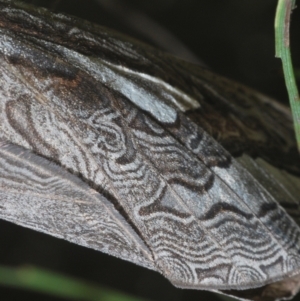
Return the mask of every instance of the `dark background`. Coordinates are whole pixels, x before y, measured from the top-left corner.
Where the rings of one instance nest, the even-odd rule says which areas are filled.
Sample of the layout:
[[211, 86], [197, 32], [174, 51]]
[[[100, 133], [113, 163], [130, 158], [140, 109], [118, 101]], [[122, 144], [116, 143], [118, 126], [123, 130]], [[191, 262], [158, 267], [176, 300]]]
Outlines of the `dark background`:
[[[216, 72], [246, 84], [274, 97], [283, 102], [287, 102], [287, 97], [279, 59], [274, 59], [274, 32], [273, 28], [275, 12], [277, 1], [273, 0], [156, 0], [149, 1], [132, 0], [119, 1], [141, 11], [158, 22], [174, 34], [197, 56], [208, 66]], [[171, 301], [188, 300], [220, 300], [217, 295], [207, 292], [176, 289], [165, 279], [157, 273], [145, 269], [101, 253], [88, 249], [1, 221], [0, 222], [0, 265], [17, 266], [27, 264], [33, 265], [80, 278], [115, 289], [152, 300]], [[39, 1], [26, 1], [45, 6], [55, 10], [69, 13], [128, 33], [132, 35], [134, 31], [122, 21], [120, 15], [116, 18], [102, 7], [98, 5], [96, 0], [83, 0]], [[0, 300], [64, 300], [35, 293], [8, 288], [0, 287]], [[300, 68], [300, 9], [293, 12], [291, 35], [293, 59], [295, 66]], [[138, 28], [144, 25], [136, 22]]]

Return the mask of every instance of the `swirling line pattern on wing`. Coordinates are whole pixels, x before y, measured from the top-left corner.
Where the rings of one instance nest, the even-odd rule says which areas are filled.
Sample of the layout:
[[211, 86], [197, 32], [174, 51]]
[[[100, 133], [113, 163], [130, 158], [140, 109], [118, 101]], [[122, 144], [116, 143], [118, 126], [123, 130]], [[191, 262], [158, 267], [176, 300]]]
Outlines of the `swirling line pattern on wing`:
[[[183, 287], [219, 289], [242, 289], [259, 286], [299, 272], [300, 258], [299, 242], [300, 232], [296, 224], [277, 203], [273, 193], [262, 186], [254, 179], [259, 177], [254, 167], [251, 175], [198, 125], [181, 112], [174, 99], [181, 104], [184, 93], [175, 92], [170, 96], [152, 92], [164, 84], [160, 80], [145, 87], [141, 96], [150, 103], [155, 97], [164, 105], [150, 110], [141, 107], [140, 101], [131, 101], [121, 88], [125, 78], [145, 84], [136, 73], [119, 74], [120, 70], [126, 73], [126, 69], [97, 60], [99, 68], [119, 69], [115, 74], [117, 83], [103, 85], [100, 74], [88, 72], [81, 61], [83, 55], [76, 57], [72, 44], [81, 40], [82, 44], [78, 46], [87, 56], [89, 50], [84, 45], [99, 46], [100, 37], [95, 38], [61, 23], [56, 34], [37, 41], [36, 33], [43, 29], [43, 35], [53, 32], [53, 27], [37, 18], [13, 9], [9, 14], [10, 25], [14, 18], [23, 18], [30, 21], [25, 29], [18, 32], [19, 24], [11, 30], [0, 29], [0, 84], [0, 110], [1, 138], [35, 152], [55, 162], [72, 173], [77, 175], [101, 196], [109, 195], [119, 214], [123, 214], [122, 222], [127, 223], [131, 233], [140, 237], [137, 249], [143, 249], [149, 256], [139, 260], [133, 255], [129, 260], [158, 270], [176, 285]], [[148, 56], [133, 49], [131, 43], [126, 49], [133, 50], [125, 56], [135, 60]], [[99, 234], [106, 244], [114, 246], [118, 239], [114, 236], [106, 237], [106, 231]], [[135, 250], [130, 242], [124, 242], [124, 255], [131, 249]], [[177, 84], [182, 86], [187, 77], [181, 72]], [[2, 27], [7, 21], [7, 10], [2, 10]], [[117, 56], [124, 55], [124, 48], [116, 50]], [[102, 56], [109, 59], [107, 47]], [[65, 36], [70, 39], [69, 49], [66, 45]], [[170, 106], [172, 114], [168, 115], [166, 106]], [[109, 44], [120, 46], [114, 39]], [[209, 95], [198, 91], [195, 95]], [[60, 22], [71, 21], [60, 17]], [[166, 113], [166, 123], [161, 117]], [[206, 86], [206, 92], [212, 90]]]
[[[141, 231], [145, 240], [152, 251], [157, 268], [176, 285], [188, 287], [237, 288], [246, 288], [258, 285], [294, 272], [298, 267], [297, 240], [284, 240], [281, 227], [270, 222], [268, 212], [260, 220], [258, 215], [263, 205], [274, 202], [261, 188], [256, 189], [261, 200], [250, 208], [244, 196], [250, 194], [245, 187], [234, 184], [230, 177], [242, 176], [243, 171], [232, 162], [229, 155], [216, 144], [200, 129], [178, 112], [176, 123], [168, 123], [166, 131], [156, 120], [142, 112], [121, 95], [110, 91], [99, 83], [75, 68], [37, 47], [26, 49], [28, 42], [13, 42], [7, 33], [2, 40], [2, 50], [6, 45], [6, 61], [2, 70], [7, 82], [11, 84], [13, 75], [22, 87], [22, 92], [16, 93], [12, 86], [8, 91], [15, 97], [3, 96], [2, 121], [5, 138], [19, 144], [18, 135], [27, 141], [22, 144], [58, 162], [74, 173], [79, 173], [84, 179], [105, 187], [120, 203], [137, 228]], [[204, 153], [209, 149], [200, 147], [202, 142], [212, 144], [211, 149], [218, 150], [220, 156], [211, 155], [210, 160]], [[290, 221], [291, 232], [298, 233], [297, 227]], [[284, 213], [281, 218], [289, 221]], [[195, 142], [195, 133], [199, 134]], [[40, 69], [39, 62], [44, 62]]]
[[[270, 163], [300, 175], [300, 161], [295, 144], [291, 118], [285, 109], [267, 97], [242, 85], [215, 74], [210, 71], [195, 65], [182, 61], [116, 32], [75, 18], [51, 14], [51, 18], [42, 18], [41, 14], [49, 15], [48, 11], [41, 9], [37, 11], [23, 4], [12, 4], [9, 9], [5, 0], [0, 6], [1, 22], [4, 27], [8, 27], [18, 36], [26, 35], [28, 39], [35, 40], [34, 44], [41, 44], [47, 47], [93, 76], [97, 76], [97, 68], [102, 74], [98, 75], [99, 80], [109, 85], [113, 85], [114, 89], [121, 91], [124, 83], [121, 77], [125, 75], [127, 84], [129, 79], [130, 84], [140, 82], [140, 88], [147, 94], [152, 94], [172, 111], [172, 119], [174, 115], [174, 108], [184, 111], [198, 125], [225, 147], [231, 154], [238, 155], [244, 152], [252, 156], [259, 156]], [[110, 64], [111, 71], [118, 80], [113, 79], [102, 71]], [[150, 109], [159, 116], [162, 106]], [[60, 51], [58, 46], [65, 46], [66, 52]], [[77, 52], [77, 62], [70, 57]], [[139, 92], [139, 88], [131, 94], [134, 102], [134, 94]], [[29, 10], [24, 12], [23, 7]]]
[[126, 221], [106, 198], [94, 191], [85, 183], [55, 164], [21, 147], [0, 141], [0, 218], [68, 240], [77, 244], [92, 248], [131, 261], [148, 268], [155, 269], [151, 253], [144, 243], [128, 225]]

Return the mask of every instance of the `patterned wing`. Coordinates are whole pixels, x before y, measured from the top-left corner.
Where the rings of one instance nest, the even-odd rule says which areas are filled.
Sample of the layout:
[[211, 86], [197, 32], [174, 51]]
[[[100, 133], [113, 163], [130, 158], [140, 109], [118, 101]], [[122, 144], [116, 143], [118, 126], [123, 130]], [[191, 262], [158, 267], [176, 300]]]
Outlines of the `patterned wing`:
[[[54, 162], [68, 171], [67, 180], [72, 174], [80, 177], [83, 187], [91, 187], [91, 194], [113, 204], [118, 210], [117, 219], [136, 240], [124, 245], [124, 255], [128, 250], [129, 244], [135, 250], [129, 260], [158, 270], [177, 286], [201, 289], [246, 289], [261, 286], [299, 273], [300, 257], [300, 230], [296, 223], [277, 202], [297, 204], [297, 197], [290, 195], [288, 187], [279, 186], [280, 176], [273, 176], [273, 171], [247, 155], [236, 160], [202, 128], [208, 124], [214, 104], [219, 115], [219, 107], [228, 108], [220, 122], [225, 125], [233, 120], [238, 121], [246, 109], [230, 105], [226, 98], [220, 97], [220, 93], [202, 80], [197, 68], [189, 74], [186, 66], [181, 62], [107, 31], [82, 24], [75, 20], [60, 16], [52, 16], [51, 21], [33, 11], [29, 13], [14, 7], [8, 7], [3, 1], [0, 10], [0, 122], [1, 126], [0, 137], [13, 144], [21, 146]], [[280, 136], [286, 145], [278, 150], [280, 154], [291, 154], [294, 148], [288, 143], [290, 135], [276, 134], [268, 135], [270, 131], [267, 126], [263, 126], [260, 143], [270, 137], [275, 140]], [[298, 172], [288, 159], [282, 160], [281, 167]], [[247, 148], [242, 142], [238, 153]], [[289, 133], [289, 129], [282, 127], [282, 131]], [[217, 123], [212, 124], [213, 129], [217, 129]], [[138, 251], [143, 253], [137, 258]], [[219, 133], [226, 133], [222, 128]]]
[[59, 166], [21, 147], [0, 141], [0, 217], [11, 222], [61, 238], [83, 246], [95, 249], [133, 262], [151, 269], [155, 269], [151, 253], [145, 244], [104, 194], [100, 194], [78, 178]]

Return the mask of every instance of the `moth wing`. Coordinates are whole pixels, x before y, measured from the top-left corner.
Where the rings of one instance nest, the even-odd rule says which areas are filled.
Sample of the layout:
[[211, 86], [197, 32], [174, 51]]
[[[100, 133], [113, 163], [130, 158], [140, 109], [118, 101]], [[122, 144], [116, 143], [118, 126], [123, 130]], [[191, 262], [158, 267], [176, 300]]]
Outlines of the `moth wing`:
[[[49, 158], [89, 181], [100, 185], [113, 196], [135, 226], [151, 251], [156, 269], [166, 276], [174, 284], [181, 287], [209, 289], [243, 289], [260, 286], [297, 272], [299, 268], [299, 259], [297, 243], [299, 230], [266, 191], [215, 141], [198, 126], [178, 110], [162, 106], [161, 116], [156, 107], [153, 113], [137, 107], [144, 100], [150, 103], [155, 95], [139, 91], [141, 99], [137, 102], [124, 96], [121, 90], [116, 92], [112, 87], [103, 85], [100, 78], [81, 69], [83, 56], [76, 57], [76, 52], [59, 45], [34, 40], [40, 47], [32, 47], [30, 38], [15, 38], [12, 32], [4, 32], [2, 41], [5, 45], [2, 76], [7, 79], [5, 83], [13, 83], [3, 93], [3, 134], [10, 139]], [[116, 74], [114, 88], [123, 83], [124, 76]], [[280, 215], [281, 219], [277, 222], [272, 221], [270, 212]], [[295, 236], [287, 236], [283, 224], [287, 225], [288, 229]], [[170, 113], [168, 123], [160, 117]], [[99, 70], [106, 64], [97, 60]], [[165, 103], [158, 96], [156, 103]], [[114, 66], [105, 67], [114, 70]], [[61, 60], [56, 57], [59, 53]]]
[[[168, 88], [165, 83], [152, 77], [150, 93], [141, 93], [145, 87], [130, 95], [125, 93], [119, 86], [127, 87], [130, 82], [124, 82], [124, 76], [134, 77], [139, 84], [150, 78], [138, 72], [132, 72], [115, 63], [91, 58], [101, 70], [118, 71], [111, 87], [103, 88], [100, 75], [96, 76], [91, 64], [84, 64], [88, 55], [78, 54], [81, 50], [63, 47], [54, 37], [51, 43], [28, 38], [26, 44], [33, 40], [38, 47], [23, 52], [21, 57], [16, 51], [16, 47], [9, 48], [9, 39], [7, 35], [5, 54], [12, 70], [28, 68], [29, 72], [21, 72], [27, 76], [21, 80], [28, 86], [38, 82], [29, 89], [39, 96], [35, 99], [12, 99], [7, 107], [12, 128], [12, 139], [16, 139], [15, 131], [19, 133], [36, 152], [48, 152], [58, 161], [66, 159], [65, 150], [61, 145], [71, 140], [81, 151], [82, 162], [88, 163], [86, 157], [92, 158], [109, 178], [112, 189], [119, 196], [118, 200], [146, 239], [153, 252], [157, 268], [177, 286], [208, 289], [247, 288], [262, 285], [299, 272], [299, 228], [276, 202], [276, 198], [225, 152], [221, 146], [178, 110], [178, 104], [173, 107], [156, 93], [160, 87]], [[65, 127], [54, 133], [52, 142], [46, 141], [42, 129], [48, 126], [40, 117], [47, 104], [56, 113], [48, 119], [51, 129], [59, 124], [52, 122], [56, 116]], [[101, 37], [94, 39], [90, 49], [101, 49]], [[62, 139], [55, 145], [54, 140], [65, 134], [69, 135], [68, 139]], [[78, 173], [79, 164], [74, 160], [73, 171]], [[141, 107], [145, 103], [151, 104], [154, 98], [156, 106]], [[86, 32], [75, 34], [84, 41]], [[76, 148], [70, 147], [70, 154], [75, 155]], [[32, 135], [32, 129], [39, 134], [38, 139]], [[86, 163], [86, 170], [82, 169], [88, 176], [90, 171]], [[122, 59], [125, 54], [121, 51], [116, 52]], [[58, 54], [67, 66], [57, 59]], [[174, 77], [181, 75], [173, 70]], [[39, 65], [39, 57], [45, 65]], [[57, 152], [50, 153], [56, 146]], [[165, 123], [162, 117], [168, 117]], [[137, 94], [140, 99], [133, 99]], [[25, 121], [19, 120], [22, 115]], [[12, 40], [14, 47], [17, 42]]]
[[80, 245], [98, 250], [135, 263], [151, 269], [155, 269], [150, 251], [123, 217], [107, 199], [78, 178], [59, 166], [21, 147], [8, 143], [0, 142], [0, 218], [17, 224], [61, 238]]

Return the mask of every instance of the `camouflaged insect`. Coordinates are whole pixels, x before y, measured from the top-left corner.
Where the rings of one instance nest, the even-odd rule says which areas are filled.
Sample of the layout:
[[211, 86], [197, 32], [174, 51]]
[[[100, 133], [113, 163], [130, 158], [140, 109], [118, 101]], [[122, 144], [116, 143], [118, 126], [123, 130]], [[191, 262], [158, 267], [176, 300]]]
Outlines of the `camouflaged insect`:
[[[299, 186], [300, 163], [294, 140], [290, 114], [287, 110], [265, 96], [194, 65], [182, 61], [117, 33], [71, 17], [51, 14], [47, 10], [30, 8], [23, 4], [0, 0], [0, 218], [116, 256], [161, 273], [177, 287], [218, 291], [243, 299], [272, 300], [293, 296], [298, 291], [300, 267]], [[263, 299], [267, 295], [274, 298]]]

